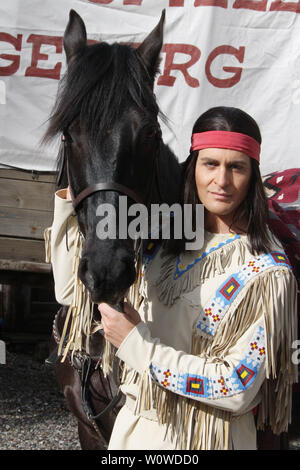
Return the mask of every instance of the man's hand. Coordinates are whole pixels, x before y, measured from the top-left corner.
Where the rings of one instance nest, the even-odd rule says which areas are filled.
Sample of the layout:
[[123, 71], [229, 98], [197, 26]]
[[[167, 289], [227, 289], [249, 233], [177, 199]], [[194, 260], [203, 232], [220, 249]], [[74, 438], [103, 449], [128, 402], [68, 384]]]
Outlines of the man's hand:
[[100, 311], [102, 319], [102, 324], [105, 334], [105, 338], [117, 348], [118, 348], [126, 337], [130, 332], [141, 320], [139, 313], [128, 303], [124, 302], [124, 313], [121, 313], [105, 303], [98, 304], [98, 310]]

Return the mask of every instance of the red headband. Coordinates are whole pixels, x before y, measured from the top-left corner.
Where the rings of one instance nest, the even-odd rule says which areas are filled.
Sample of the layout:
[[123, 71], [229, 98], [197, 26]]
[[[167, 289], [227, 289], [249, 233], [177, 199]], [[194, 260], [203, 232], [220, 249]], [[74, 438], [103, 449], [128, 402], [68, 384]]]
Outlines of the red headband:
[[255, 159], [259, 164], [260, 158], [260, 144], [253, 138], [245, 134], [241, 133], [226, 131], [208, 131], [206, 132], [196, 133], [192, 134], [192, 140], [191, 151], [204, 149], [207, 148], [223, 148], [236, 150], [244, 153], [250, 157]]

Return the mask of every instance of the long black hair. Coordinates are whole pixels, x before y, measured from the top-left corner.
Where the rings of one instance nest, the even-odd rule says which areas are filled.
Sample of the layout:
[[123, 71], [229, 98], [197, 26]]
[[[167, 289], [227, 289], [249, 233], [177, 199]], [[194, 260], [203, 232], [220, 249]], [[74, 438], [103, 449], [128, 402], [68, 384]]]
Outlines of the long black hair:
[[127, 104], [128, 95], [138, 108], [142, 109], [146, 108], [155, 115], [159, 112], [158, 106], [152, 89], [148, 72], [137, 51], [130, 47], [116, 43], [111, 45], [104, 42], [85, 46], [68, 68], [60, 83], [57, 97], [51, 117], [48, 129], [44, 138], [44, 142], [65, 131], [78, 117], [91, 141], [95, 146], [99, 143], [99, 139], [106, 135], [107, 131]]
[[[251, 157], [251, 178], [247, 196], [241, 204], [236, 210], [232, 222], [231, 227], [238, 226], [238, 220], [247, 220], [247, 233], [249, 241], [249, 247], [252, 254], [267, 253], [270, 249], [272, 236], [268, 227], [269, 217], [269, 213], [267, 200], [264, 189], [258, 162]], [[215, 130], [236, 132], [245, 134], [253, 138], [260, 144], [262, 140], [259, 128], [255, 120], [245, 112], [237, 108], [231, 107], [214, 107], [202, 114], [196, 121], [193, 127], [192, 133], [198, 133]], [[198, 151], [192, 151], [183, 165], [183, 177], [182, 200], [182, 204], [192, 204], [195, 209], [195, 204], [200, 204], [195, 179], [195, 168], [198, 155]], [[177, 255], [184, 250], [185, 239], [167, 244], [167, 251]], [[192, 217], [195, 221], [195, 212]]]

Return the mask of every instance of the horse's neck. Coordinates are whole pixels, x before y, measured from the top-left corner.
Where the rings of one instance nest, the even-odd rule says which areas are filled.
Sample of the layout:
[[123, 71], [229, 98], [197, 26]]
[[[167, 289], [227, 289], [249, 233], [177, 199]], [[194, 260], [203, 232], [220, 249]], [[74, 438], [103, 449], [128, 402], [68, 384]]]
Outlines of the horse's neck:
[[157, 172], [156, 190], [154, 194], [154, 202], [171, 204], [180, 202], [180, 195], [182, 180], [182, 168], [176, 156], [167, 145], [162, 142], [160, 146], [160, 153], [158, 161]]

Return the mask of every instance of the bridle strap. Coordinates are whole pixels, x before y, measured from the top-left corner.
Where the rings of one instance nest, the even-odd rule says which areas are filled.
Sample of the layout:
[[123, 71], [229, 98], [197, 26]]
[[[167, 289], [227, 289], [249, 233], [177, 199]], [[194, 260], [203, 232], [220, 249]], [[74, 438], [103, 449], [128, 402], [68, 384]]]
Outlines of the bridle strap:
[[[83, 408], [86, 413], [89, 420], [95, 421], [101, 418], [115, 407], [121, 399], [124, 394], [119, 390], [117, 394], [113, 397], [103, 410], [97, 414], [94, 414], [91, 405], [89, 394], [89, 389], [90, 379], [96, 369], [94, 365], [91, 357], [87, 355], [84, 358], [81, 371], [81, 381], [82, 391], [81, 395]], [[115, 355], [113, 366], [113, 373], [117, 367], [118, 369], [118, 361]], [[115, 374], [114, 373], [114, 379], [117, 386]]]
[[[138, 203], [143, 204], [144, 202], [142, 198], [135, 192], [129, 188], [119, 183], [115, 182], [106, 182], [96, 183], [87, 187], [83, 190], [75, 197], [71, 188], [70, 182], [69, 167], [68, 157], [65, 153], [64, 157], [64, 161], [66, 161], [66, 167], [68, 184], [69, 186], [72, 199], [72, 203], [75, 210], [78, 207], [80, 203], [88, 197], [96, 192], [103, 191], [115, 191], [128, 196], [134, 201]], [[65, 135], [63, 133], [62, 137], [62, 141], [65, 149], [68, 141]], [[63, 170], [64, 166], [63, 164], [60, 173], [60, 180], [61, 178], [61, 174]]]
[[135, 193], [135, 192], [128, 188], [118, 183], [114, 182], [105, 182], [101, 183], [98, 183], [90, 186], [81, 191], [73, 201], [73, 206], [75, 210], [81, 202], [92, 194], [96, 192], [103, 191], [115, 191], [126, 195], [136, 202], [142, 204], [143, 202], [142, 198]]
[[[62, 136], [62, 140], [64, 148], [64, 157], [62, 167], [61, 167], [59, 179], [61, 179], [61, 175], [64, 169], [65, 163], [66, 165], [67, 178], [72, 200], [72, 203], [75, 210], [78, 207], [80, 203], [88, 197], [96, 192], [103, 191], [115, 191], [120, 193], [126, 195], [134, 201], [143, 205], [145, 202], [138, 194], [129, 188], [119, 183], [115, 182], [108, 182], [96, 183], [88, 187], [83, 190], [75, 197], [74, 196], [70, 184], [69, 166], [68, 157], [65, 153], [67, 144], [69, 143], [64, 133]], [[158, 151], [154, 157], [152, 173], [149, 188], [149, 193], [146, 198], [147, 208], [151, 199], [154, 183], [156, 179], [159, 194], [161, 197], [160, 187], [158, 177]]]

